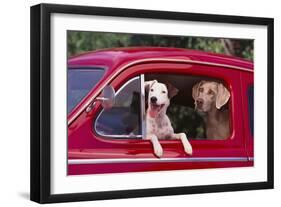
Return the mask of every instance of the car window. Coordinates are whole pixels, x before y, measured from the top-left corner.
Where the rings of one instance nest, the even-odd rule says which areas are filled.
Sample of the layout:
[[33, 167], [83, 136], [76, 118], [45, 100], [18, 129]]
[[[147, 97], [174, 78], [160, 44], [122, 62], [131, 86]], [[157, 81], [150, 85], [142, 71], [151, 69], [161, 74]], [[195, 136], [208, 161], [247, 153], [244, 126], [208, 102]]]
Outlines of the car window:
[[67, 72], [67, 113], [69, 114], [72, 110], [88, 93], [99, 81], [103, 77], [104, 71], [102, 68], [79, 68], [71, 69], [69, 68]]
[[[176, 95], [170, 99], [170, 104], [167, 109], [166, 113], [171, 123], [175, 133], [185, 133], [189, 139], [212, 140], [221, 140], [229, 138], [231, 133], [231, 127], [229, 123], [230, 114], [229, 103], [229, 98], [226, 102], [220, 109], [215, 108], [215, 99], [217, 94], [213, 94], [213, 97], [209, 104], [207, 99], [202, 101], [204, 102], [201, 110], [199, 110], [199, 106], [195, 107], [196, 100], [193, 97], [193, 87], [200, 85], [206, 89], [211, 88], [216, 93], [219, 86], [224, 88], [229, 91], [227, 86], [223, 80], [201, 76], [166, 73], [160, 73], [158, 74], [145, 74], [145, 81], [150, 81], [157, 80], [157, 82], [171, 85], [177, 89], [178, 91]], [[219, 116], [224, 117], [224, 123], [220, 126], [214, 126], [219, 130], [217, 131], [213, 130], [210, 121], [216, 121], [210, 116], [208, 119], [208, 115], [211, 109], [216, 111]], [[149, 97], [148, 92], [146, 92], [146, 99]], [[204, 83], [211, 83], [205, 87]], [[148, 108], [148, 103], [146, 103], [146, 108]], [[227, 129], [229, 133], [224, 133]], [[200, 96], [199, 98], [205, 98]]]
[[248, 89], [248, 100], [249, 116], [249, 121], [250, 131], [253, 138], [254, 126], [254, 87], [252, 84]]
[[[123, 84], [121, 88], [117, 92], [115, 100], [115, 104], [111, 109], [107, 110], [102, 109], [101, 113], [97, 117], [94, 121], [94, 127], [96, 132], [104, 137], [117, 138], [140, 138], [145, 134], [145, 130], [142, 133], [142, 129], [148, 128], [145, 118], [141, 120], [142, 114], [146, 113], [148, 108], [148, 91], [144, 89], [147, 82], [156, 80], [160, 83], [172, 85], [178, 89], [178, 93], [174, 97], [170, 99], [170, 103], [166, 112], [175, 133], [185, 133], [189, 139], [212, 140], [222, 140], [230, 137], [232, 128], [229, 123], [232, 123], [229, 119], [230, 115], [229, 102], [230, 96], [220, 108], [218, 113], [223, 114], [225, 121], [223, 125], [218, 128], [228, 128], [221, 130], [224, 132], [228, 130], [228, 133], [218, 134], [216, 130], [209, 134], [208, 131], [211, 126], [209, 126], [207, 115], [208, 111], [204, 111], [196, 109], [192, 91], [194, 86], [204, 81], [215, 83], [214, 90], [221, 85], [228, 91], [228, 86], [221, 80], [208, 77], [177, 74], [159, 73], [157, 74], [145, 74], [134, 78]], [[145, 90], [145, 94], [143, 100], [141, 97]], [[212, 107], [214, 107], [216, 103], [212, 103]], [[160, 122], [158, 126], [163, 127]]]
[[141, 121], [141, 106], [140, 102], [141, 96], [141, 84], [140, 77], [138, 76], [128, 81], [117, 91], [115, 99], [115, 103], [112, 108], [107, 110], [103, 109], [94, 123], [95, 125], [95, 131], [99, 134], [103, 136], [114, 138], [126, 138], [130, 137], [132, 138], [141, 137], [141, 128], [142, 130]]

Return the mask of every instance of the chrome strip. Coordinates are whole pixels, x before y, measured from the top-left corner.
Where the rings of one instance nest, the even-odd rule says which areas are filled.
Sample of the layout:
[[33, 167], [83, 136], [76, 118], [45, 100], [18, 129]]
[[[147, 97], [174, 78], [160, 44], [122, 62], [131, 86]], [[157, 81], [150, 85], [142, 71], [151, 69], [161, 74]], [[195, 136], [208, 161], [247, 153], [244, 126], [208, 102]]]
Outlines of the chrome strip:
[[[137, 138], [142, 138], [142, 135], [114, 135], [102, 134], [98, 131], [96, 127], [97, 123], [97, 121], [101, 115], [104, 110], [103, 108], [95, 120], [94, 127], [95, 132], [99, 135], [104, 137], [111, 138], [132, 138], [130, 139]], [[128, 80], [125, 84], [120, 87], [116, 93], [115, 97], [116, 96], [120, 93], [120, 91], [130, 83], [135, 80], [140, 78], [141, 77], [137, 76], [135, 77], [134, 77]]]
[[126, 163], [153, 163], [172, 162], [223, 162], [227, 161], [232, 162], [246, 162], [250, 160], [254, 160], [253, 156], [252, 158], [245, 157], [201, 157], [193, 158], [188, 157], [186, 158], [134, 158], [126, 158], [106, 159], [70, 159], [68, 160], [68, 164], [72, 165], [73, 164], [112, 164], [121, 163], [119, 164]]
[[146, 136], [146, 120], [144, 119], [146, 119], [145, 115], [146, 117], [145, 101], [145, 89], [144, 80], [145, 82], [144, 75], [142, 74], [140, 75], [141, 87], [141, 114], [142, 130], [142, 134], [144, 139]]
[[113, 74], [111, 76], [104, 85], [100, 87], [100, 88], [97, 92], [93, 94], [92, 98], [87, 101], [80, 109], [79, 111], [74, 114], [70, 120], [68, 120], [68, 125], [72, 123], [72, 122], [81, 112], [85, 110], [85, 109], [94, 99], [101, 91], [103, 87], [109, 83], [112, 80], [120, 73], [127, 68], [134, 65], [142, 63], [157, 61], [166, 61], [173, 62], [188, 63], [193, 64], [191, 63], [206, 65], [222, 67], [224, 67], [239, 70], [243, 70], [248, 72], [252, 72], [253, 74], [253, 70], [247, 68], [229, 65], [225, 64], [221, 64], [203, 61], [191, 60], [182, 60], [171, 58], [148, 58], [144, 59], [133, 61], [121, 67]]
[[98, 132], [96, 133], [106, 139], [108, 138], [121, 139], [141, 139], [142, 137], [142, 135], [133, 135], [135, 134], [131, 135], [105, 135], [99, 134]]
[[254, 158], [252, 157], [248, 157], [248, 161], [254, 161]]

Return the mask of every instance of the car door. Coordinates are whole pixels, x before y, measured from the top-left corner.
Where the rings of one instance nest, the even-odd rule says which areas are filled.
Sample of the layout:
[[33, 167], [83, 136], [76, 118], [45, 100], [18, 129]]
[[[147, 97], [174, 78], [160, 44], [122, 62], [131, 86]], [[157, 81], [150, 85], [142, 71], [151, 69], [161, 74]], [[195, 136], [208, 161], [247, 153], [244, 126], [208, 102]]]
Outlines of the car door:
[[[93, 109], [89, 112], [85, 112], [79, 117], [77, 121], [81, 121], [79, 125], [73, 126], [79, 128], [80, 133], [72, 134], [73, 137], [79, 135], [81, 140], [74, 142], [70, 140], [70, 146], [75, 146], [77, 153], [72, 153], [70, 158], [78, 158], [99, 159], [109, 159], [111, 166], [118, 165], [118, 171], [132, 171], [171, 169], [190, 169], [216, 167], [248, 166], [248, 158], [245, 148], [244, 131], [242, 119], [243, 112], [241, 107], [242, 103], [239, 71], [231, 67], [203, 64], [184, 63], [179, 61], [173, 61], [169, 60], [135, 65], [119, 73], [112, 81], [107, 83], [113, 86], [117, 92], [116, 99], [116, 105], [108, 111], [104, 110], [100, 103], [96, 103]], [[202, 119], [199, 121], [199, 115], [195, 118], [202, 126], [194, 124], [192, 120], [186, 126], [195, 126], [197, 130], [191, 129], [187, 129], [187, 136], [193, 148], [193, 154], [190, 156], [185, 154], [180, 140], [161, 140], [160, 143], [163, 148], [164, 152], [163, 156], [161, 160], [154, 155], [152, 146], [149, 140], [145, 140], [145, 100], [144, 81], [154, 79], [168, 80], [176, 85], [180, 83], [186, 83], [185, 92], [181, 97], [175, 97], [170, 101], [176, 103], [173, 105], [179, 105], [186, 94], [186, 99], [185, 108], [172, 106], [174, 111], [169, 111], [174, 127], [176, 122], [182, 125], [181, 120], [176, 118], [181, 116], [185, 113], [194, 116], [194, 109], [193, 101], [191, 97], [192, 86], [197, 82], [203, 79], [223, 82], [230, 92], [231, 96], [226, 109], [229, 111], [231, 135], [223, 140], [209, 140], [204, 137], [204, 131], [198, 137], [193, 136], [196, 130], [200, 133], [200, 127], [203, 128]], [[140, 168], [136, 167], [136, 162], [145, 165]], [[105, 169], [98, 172], [105, 172], [107, 168], [103, 168]], [[175, 128], [181, 130], [180, 126]], [[188, 134], [189, 130], [194, 132]]]

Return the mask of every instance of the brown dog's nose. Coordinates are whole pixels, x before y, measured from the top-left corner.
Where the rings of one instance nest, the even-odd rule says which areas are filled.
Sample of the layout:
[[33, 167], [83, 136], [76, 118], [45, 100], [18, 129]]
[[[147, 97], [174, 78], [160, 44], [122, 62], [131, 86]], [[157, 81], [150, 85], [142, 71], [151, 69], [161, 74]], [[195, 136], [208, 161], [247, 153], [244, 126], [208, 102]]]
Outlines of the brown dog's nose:
[[202, 107], [203, 103], [203, 99], [200, 98], [196, 100], [196, 103], [198, 107]]
[[157, 101], [157, 99], [154, 95], [153, 98], [152, 96], [150, 100], [151, 102], [152, 103], [156, 103]]

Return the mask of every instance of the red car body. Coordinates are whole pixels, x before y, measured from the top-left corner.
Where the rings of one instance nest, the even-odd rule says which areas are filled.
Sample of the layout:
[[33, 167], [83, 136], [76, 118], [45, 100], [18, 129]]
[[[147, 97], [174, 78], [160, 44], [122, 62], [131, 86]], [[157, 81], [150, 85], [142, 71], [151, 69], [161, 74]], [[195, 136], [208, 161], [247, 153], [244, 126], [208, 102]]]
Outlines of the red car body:
[[[68, 68], [74, 69], [83, 67], [100, 66], [106, 69], [105, 73], [102, 78], [90, 91], [82, 100], [68, 115], [68, 175], [107, 173], [131, 172], [172, 170], [214, 168], [237, 167], [242, 167], [253, 166], [253, 137], [250, 130], [248, 96], [248, 90], [249, 86], [253, 85], [253, 63], [245, 60], [223, 55], [214, 54], [191, 50], [168, 48], [159, 48], [142, 47], [138, 48], [121, 48], [90, 52], [70, 58], [68, 61]], [[181, 144], [179, 140], [164, 140], [160, 141], [164, 151], [164, 156], [160, 159], [154, 156], [151, 143], [148, 140], [124, 138], [124, 139], [105, 138], [96, 133], [93, 127], [92, 123], [102, 109], [101, 103], [97, 102], [89, 113], [86, 109], [96, 97], [100, 95], [103, 87], [109, 84], [116, 90], [121, 87], [124, 82], [136, 75], [146, 73], [171, 72], [171, 67], [174, 73], [193, 75], [202, 75], [210, 77], [223, 79], [229, 86], [231, 94], [231, 113], [232, 133], [230, 138], [225, 140], [190, 140], [194, 153], [190, 156], [185, 154]]]

